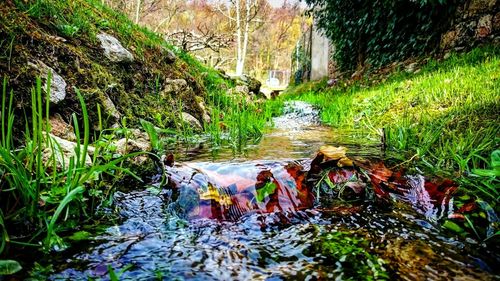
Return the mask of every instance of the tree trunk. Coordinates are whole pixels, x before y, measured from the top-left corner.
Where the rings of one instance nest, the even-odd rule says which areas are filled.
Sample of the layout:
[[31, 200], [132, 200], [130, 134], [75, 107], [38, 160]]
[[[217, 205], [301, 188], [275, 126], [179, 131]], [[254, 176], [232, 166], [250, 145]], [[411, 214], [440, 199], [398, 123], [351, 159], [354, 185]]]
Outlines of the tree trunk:
[[241, 72], [236, 74], [241, 75], [242, 75], [244, 71], [245, 60], [248, 47], [249, 35], [249, 30], [251, 18], [250, 17], [251, 9], [250, 0], [246, 0], [245, 3], [245, 26], [243, 43], [241, 55], [241, 63], [240, 68]]
[[135, 19], [135, 23], [138, 24], [139, 22], [140, 10], [141, 4], [141, 0], [137, 0], [136, 5]]
[[235, 2], [236, 14], [236, 27], [237, 45], [237, 49], [236, 70], [236, 75], [240, 76], [243, 72], [243, 66], [244, 68], [242, 57], [242, 36], [241, 23], [241, 19], [240, 0], [236, 0]]

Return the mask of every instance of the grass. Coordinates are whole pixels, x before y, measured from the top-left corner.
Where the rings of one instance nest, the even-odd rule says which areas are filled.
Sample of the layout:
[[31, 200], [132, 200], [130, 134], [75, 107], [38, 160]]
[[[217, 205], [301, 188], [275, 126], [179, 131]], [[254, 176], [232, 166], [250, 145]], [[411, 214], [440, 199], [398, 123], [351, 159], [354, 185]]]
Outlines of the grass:
[[328, 89], [324, 81], [302, 85], [288, 91], [287, 99], [298, 99], [313, 103], [320, 108], [322, 121], [337, 128], [357, 128], [371, 131], [383, 135], [388, 149], [397, 152], [392, 155], [402, 161], [409, 159], [406, 164], [414, 164], [433, 173], [445, 175], [459, 180], [465, 189], [485, 199], [493, 205], [497, 205], [499, 198], [498, 179], [490, 173], [482, 173], [477, 171], [494, 169], [490, 156], [499, 148], [499, 126], [498, 112], [500, 112], [500, 48], [493, 46], [488, 46], [475, 49], [465, 54], [455, 54], [443, 61], [430, 60], [417, 74], [398, 72], [389, 77], [385, 82], [369, 86], [358, 83], [352, 85], [344, 84]]
[[266, 101], [259, 101], [248, 99], [250, 97], [229, 94], [222, 92], [210, 95], [208, 103], [211, 105], [212, 110], [211, 114], [213, 122], [204, 124], [205, 130], [209, 136], [212, 144], [216, 146], [220, 146], [224, 144], [228, 144], [234, 148], [241, 149], [248, 141], [261, 139], [263, 131], [272, 119], [272, 117], [280, 114], [283, 107], [283, 103], [282, 99]]
[[[2, 89], [2, 111], [0, 154], [0, 199], [0, 253], [9, 245], [15, 245], [40, 247], [39, 241], [45, 250], [60, 249], [65, 246], [64, 241], [57, 235], [57, 231], [68, 230], [74, 227], [76, 222], [90, 217], [86, 211], [94, 211], [90, 206], [96, 206], [96, 200], [101, 202], [107, 199], [107, 193], [97, 192], [108, 173], [114, 178], [119, 178], [121, 174], [135, 175], [121, 165], [124, 159], [138, 155], [133, 153], [107, 162], [100, 156], [106, 153], [105, 146], [96, 146], [91, 163], [88, 163], [89, 138], [90, 140], [88, 114], [82, 95], [75, 89], [81, 104], [83, 115], [83, 135], [79, 130], [79, 126], [76, 115], [73, 116], [76, 138], [83, 141], [81, 145], [78, 141], [73, 155], [69, 159], [69, 163], [65, 163], [59, 143], [49, 135], [50, 129], [48, 122], [49, 110], [48, 96], [44, 94], [39, 78], [32, 92], [31, 120], [26, 126], [25, 145], [14, 149], [13, 126], [15, 117], [12, 102], [14, 93], [8, 90], [6, 77]], [[8, 236], [11, 231], [16, 232], [17, 239], [13, 240]]]

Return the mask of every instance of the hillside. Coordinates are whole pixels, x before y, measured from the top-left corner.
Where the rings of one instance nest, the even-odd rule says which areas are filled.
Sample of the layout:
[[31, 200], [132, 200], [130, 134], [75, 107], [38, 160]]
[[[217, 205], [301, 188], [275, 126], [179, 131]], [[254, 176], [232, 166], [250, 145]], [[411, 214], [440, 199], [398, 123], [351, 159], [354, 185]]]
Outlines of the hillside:
[[[173, 121], [182, 112], [189, 113], [202, 123], [207, 114], [204, 107], [209, 92], [217, 90], [220, 85], [227, 83], [214, 71], [206, 68], [183, 52], [173, 50], [161, 37], [132, 23], [124, 16], [100, 4], [100, 1], [30, 1], [8, 0], [0, 8], [0, 30], [1, 46], [0, 77], [8, 76], [8, 89], [15, 93], [15, 107], [19, 109], [28, 109], [31, 103], [30, 93], [36, 77], [41, 75], [45, 84], [48, 71], [53, 70], [52, 95], [60, 95], [51, 105], [51, 114], [60, 114], [64, 120], [69, 123], [72, 112], [81, 112], [74, 88], [78, 88], [83, 95], [89, 109], [91, 124], [98, 124], [97, 104], [102, 108], [104, 127], [107, 128], [126, 120], [128, 125], [137, 126], [140, 117], [163, 127], [176, 127]], [[116, 44], [111, 51], [102, 48], [103, 40], [109, 44]]]

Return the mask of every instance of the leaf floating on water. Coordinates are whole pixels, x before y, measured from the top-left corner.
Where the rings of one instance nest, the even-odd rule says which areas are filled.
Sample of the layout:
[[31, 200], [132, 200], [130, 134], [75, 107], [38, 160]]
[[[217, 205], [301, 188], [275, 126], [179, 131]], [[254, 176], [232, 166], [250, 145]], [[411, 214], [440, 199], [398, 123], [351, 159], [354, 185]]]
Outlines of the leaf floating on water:
[[22, 271], [22, 267], [17, 261], [13, 260], [0, 260], [0, 276], [5, 275], [10, 275], [20, 271], [21, 269]]
[[343, 147], [326, 146], [322, 146], [319, 152], [326, 156], [327, 159], [328, 157], [328, 160], [339, 160], [343, 158], [347, 158], [346, 156], [347, 148]]
[[277, 185], [273, 182], [268, 182], [261, 188], [256, 191], [256, 199], [259, 203], [263, 202], [265, 198], [274, 193], [277, 188]]
[[210, 184], [209, 183], [207, 190], [200, 193], [200, 199], [203, 200], [213, 200], [221, 204], [222, 205], [230, 205], [233, 203], [232, 202], [229, 196], [225, 194], [221, 194], [217, 188]]

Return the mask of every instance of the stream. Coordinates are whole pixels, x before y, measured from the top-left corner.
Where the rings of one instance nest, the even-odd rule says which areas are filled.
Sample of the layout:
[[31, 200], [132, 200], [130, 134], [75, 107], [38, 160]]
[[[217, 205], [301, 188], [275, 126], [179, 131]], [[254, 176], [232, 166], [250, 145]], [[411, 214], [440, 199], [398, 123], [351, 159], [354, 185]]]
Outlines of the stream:
[[[110, 268], [122, 280], [334, 280], [384, 279], [415, 280], [499, 280], [500, 268], [498, 246], [491, 247], [472, 239], [460, 239], [442, 231], [438, 221], [449, 209], [450, 198], [440, 199], [441, 206], [435, 205], [435, 199], [419, 187], [424, 186], [424, 177], [415, 174], [406, 178], [412, 192], [390, 196], [391, 204], [382, 203], [370, 196], [358, 201], [333, 200], [334, 195], [311, 196], [301, 194], [300, 172], [309, 170], [315, 164], [311, 162], [322, 145], [347, 146], [349, 156], [367, 159], [382, 159], [379, 137], [355, 131], [340, 133], [319, 123], [318, 112], [308, 104], [300, 102], [290, 102], [283, 115], [274, 119], [274, 129], [265, 135], [259, 143], [246, 147], [243, 153], [235, 153], [228, 149], [219, 151], [216, 158], [207, 146], [182, 152], [175, 164], [168, 168], [177, 185], [178, 191], [153, 188], [115, 193], [112, 207], [102, 210], [112, 218], [107, 226], [92, 234], [91, 238], [76, 242], [69, 250], [52, 256], [45, 262], [53, 267], [49, 280], [110, 280]], [[269, 183], [275, 184], [278, 189], [255, 196], [258, 184], [267, 188]], [[209, 188], [199, 197], [193, 196], [200, 187]], [[203, 198], [215, 203], [207, 205]], [[189, 179], [181, 176], [185, 174], [191, 175]], [[347, 170], [340, 170], [338, 177]]]

